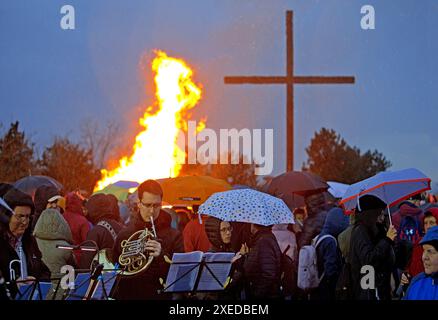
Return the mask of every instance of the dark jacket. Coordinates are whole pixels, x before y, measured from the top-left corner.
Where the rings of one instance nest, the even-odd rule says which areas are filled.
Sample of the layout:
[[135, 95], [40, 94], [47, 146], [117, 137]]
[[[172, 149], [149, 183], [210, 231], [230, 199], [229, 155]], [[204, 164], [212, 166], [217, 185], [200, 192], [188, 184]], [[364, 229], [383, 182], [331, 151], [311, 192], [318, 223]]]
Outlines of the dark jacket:
[[[391, 271], [395, 262], [395, 257], [393, 248], [394, 242], [389, 239], [386, 235], [386, 230], [376, 224], [377, 218], [380, 212], [372, 210], [357, 213], [357, 220], [351, 236], [351, 240], [349, 258], [351, 265], [352, 287], [354, 299], [361, 300], [376, 300], [378, 295], [379, 299], [384, 300], [390, 299], [390, 281]], [[370, 289], [365, 290], [361, 288], [361, 278], [366, 275], [361, 273], [361, 268], [366, 265], [373, 266], [375, 273], [375, 284], [377, 291]]]
[[[87, 246], [93, 246], [97, 245], [98, 250], [106, 249], [109, 260], [112, 260], [112, 250], [116, 237], [123, 227], [120, 221], [119, 212], [116, 210], [117, 198], [114, 204], [113, 195], [97, 194], [90, 197], [86, 204], [87, 214], [87, 218], [93, 225], [93, 226], [88, 233], [85, 241]], [[92, 261], [96, 253], [94, 252], [83, 252], [81, 257], [80, 268], [83, 269], [89, 269]], [[105, 226], [107, 222], [111, 228]], [[114, 233], [109, 230], [113, 229]]]
[[426, 275], [424, 272], [414, 277], [409, 287], [406, 295], [403, 300], [438, 300], [438, 272], [436, 272], [431, 275]]
[[281, 252], [276, 239], [270, 230], [260, 230], [254, 235], [250, 245], [250, 251], [247, 256], [243, 265], [244, 273], [244, 277], [246, 284], [246, 293], [248, 299], [278, 299], [281, 295], [280, 289], [281, 277]]
[[[114, 299], [127, 300], [144, 300], [149, 299], [156, 300], [170, 298], [163, 294], [160, 295], [156, 292], [163, 287], [159, 280], [161, 277], [165, 282], [168, 270], [170, 265], [163, 259], [165, 255], [171, 260], [174, 252], [184, 253], [184, 246], [182, 236], [180, 232], [171, 228], [171, 216], [166, 212], [161, 210], [157, 220], [154, 222], [157, 235], [162, 247], [162, 253], [159, 257], [155, 258], [147, 270], [135, 276], [126, 276], [122, 277], [114, 295]], [[114, 262], [118, 262], [118, 259], [121, 253], [121, 241], [128, 239], [135, 231], [142, 230], [147, 226], [149, 228], [151, 227], [150, 223], [145, 223], [137, 214], [129, 225], [121, 230], [116, 240], [113, 251]]]
[[321, 241], [317, 248], [317, 255], [318, 271], [320, 276], [324, 275], [318, 288], [313, 296], [315, 298], [321, 300], [335, 300], [335, 293], [336, 285], [342, 266], [342, 256], [339, 248], [335, 240], [341, 232], [349, 226], [349, 218], [344, 213], [342, 209], [335, 207], [328, 212], [323, 229], [320, 234], [320, 237], [327, 235], [332, 235], [335, 239], [328, 237]]
[[311, 245], [311, 240], [321, 233], [322, 229], [324, 225], [327, 214], [326, 210], [322, 210], [311, 214], [304, 220], [303, 229], [298, 242], [298, 247], [300, 248], [306, 245]]
[[[27, 272], [29, 276], [32, 276], [41, 281], [46, 281], [50, 280], [51, 273], [47, 266], [46, 266], [42, 260], [42, 255], [35, 239], [30, 232], [30, 228], [28, 228], [23, 235], [22, 239], [23, 247], [27, 263]], [[10, 274], [9, 265], [12, 260], [18, 259], [18, 255], [14, 248], [10, 245], [10, 237], [13, 237], [9, 230], [8, 226], [2, 224], [0, 227], [0, 270], [7, 282], [10, 282]], [[21, 277], [19, 264], [14, 262], [13, 267], [17, 279]], [[17, 294], [17, 288], [15, 284], [8, 285], [12, 298]]]

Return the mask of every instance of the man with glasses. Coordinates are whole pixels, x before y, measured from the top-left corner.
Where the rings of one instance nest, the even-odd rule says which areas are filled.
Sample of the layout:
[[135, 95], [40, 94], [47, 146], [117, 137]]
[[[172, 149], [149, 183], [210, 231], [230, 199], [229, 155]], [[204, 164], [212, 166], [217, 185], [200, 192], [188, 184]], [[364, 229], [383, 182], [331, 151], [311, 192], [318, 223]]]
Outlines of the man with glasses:
[[169, 265], [164, 258], [166, 255], [170, 260], [174, 252], [184, 252], [183, 242], [181, 233], [171, 227], [171, 216], [161, 208], [163, 193], [162, 189], [158, 182], [151, 180], [147, 180], [140, 185], [137, 190], [138, 194], [137, 210], [133, 216], [129, 225], [121, 230], [117, 238], [113, 250], [115, 264], [118, 260], [121, 253], [121, 242], [127, 239], [134, 233], [147, 227], [150, 230], [157, 236], [147, 241], [145, 245], [145, 250], [155, 258], [147, 270], [135, 276], [122, 276], [114, 295], [115, 299], [131, 300], [136, 299], [164, 299], [169, 297], [158, 294], [158, 290], [163, 289], [160, 278], [165, 281]]
[[13, 211], [7, 224], [0, 224], [0, 269], [7, 282], [9, 282], [8, 288], [12, 299], [17, 293], [17, 284], [15, 280], [50, 280], [50, 271], [41, 259], [42, 256], [35, 239], [32, 235], [29, 227], [34, 209], [32, 198], [28, 195], [16, 189], [12, 189], [3, 196], [5, 201]]

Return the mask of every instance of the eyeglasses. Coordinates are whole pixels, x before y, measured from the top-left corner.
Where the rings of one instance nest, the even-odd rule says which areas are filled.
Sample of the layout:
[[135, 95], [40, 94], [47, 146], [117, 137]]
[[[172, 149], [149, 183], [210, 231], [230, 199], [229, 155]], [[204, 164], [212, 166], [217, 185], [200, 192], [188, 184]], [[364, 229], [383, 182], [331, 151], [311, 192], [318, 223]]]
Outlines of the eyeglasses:
[[16, 214], [14, 214], [14, 216], [17, 220], [24, 221], [30, 220], [30, 215]]
[[226, 228], [221, 228], [220, 231], [221, 233], [232, 232], [232, 227], [224, 227]]
[[147, 209], [154, 209], [161, 208], [162, 204], [160, 203], [144, 203], [140, 201], [139, 204], [141, 206]]

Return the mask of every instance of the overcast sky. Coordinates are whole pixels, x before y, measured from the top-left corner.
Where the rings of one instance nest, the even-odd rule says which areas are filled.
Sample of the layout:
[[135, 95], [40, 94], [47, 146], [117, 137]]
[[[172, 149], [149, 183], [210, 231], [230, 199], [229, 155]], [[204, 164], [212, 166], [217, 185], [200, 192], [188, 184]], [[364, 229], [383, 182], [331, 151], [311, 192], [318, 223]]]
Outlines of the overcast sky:
[[[16, 119], [40, 149], [51, 142], [55, 134], [79, 139], [81, 122], [89, 118], [104, 123], [115, 118], [122, 127], [122, 143], [129, 147], [132, 143], [129, 139], [138, 129], [136, 123], [143, 110], [140, 106], [152, 101], [152, 92], [147, 91], [152, 75], [142, 73], [139, 66], [142, 57], [153, 58], [153, 49], [161, 49], [172, 55], [185, 59], [195, 70], [195, 82], [202, 84], [205, 95], [194, 113], [195, 120], [207, 116], [207, 127], [214, 129], [227, 128], [274, 129], [274, 175], [285, 171], [285, 89], [283, 85], [261, 86], [229, 86], [222, 82], [225, 75], [285, 75], [285, 10], [294, 10], [295, 70], [296, 75], [355, 75], [355, 85], [301, 85], [295, 87], [295, 167], [299, 169], [306, 158], [305, 149], [315, 132], [323, 127], [335, 129], [350, 144], [363, 150], [378, 149], [393, 163], [392, 169], [416, 167], [438, 182], [438, 152], [437, 143], [438, 95], [436, 77], [438, 69], [438, 1], [334, 1], [301, 0], [297, 1], [235, 1], [231, 0], [137, 1], [82, 0], [42, 1], [2, 0], [0, 4], [0, 109], [3, 128]], [[62, 30], [60, 7], [69, 3], [75, 7], [76, 30]], [[361, 7], [366, 4], [374, 5], [375, 13], [375, 30], [361, 30]]]

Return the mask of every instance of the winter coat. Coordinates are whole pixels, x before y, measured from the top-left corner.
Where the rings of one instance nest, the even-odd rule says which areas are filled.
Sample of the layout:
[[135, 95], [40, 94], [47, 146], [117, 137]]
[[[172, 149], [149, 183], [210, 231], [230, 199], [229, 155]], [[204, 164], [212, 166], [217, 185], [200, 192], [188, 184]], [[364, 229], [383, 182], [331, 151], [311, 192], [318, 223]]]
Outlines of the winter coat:
[[243, 268], [244, 270], [244, 277], [246, 284], [247, 299], [278, 299], [281, 295], [280, 289], [281, 277], [281, 252], [276, 239], [270, 230], [260, 230], [254, 235], [250, 245], [250, 250], [244, 262]]
[[[49, 269], [42, 260], [42, 256], [35, 238], [30, 234], [30, 226], [25, 232], [22, 237], [23, 251], [25, 255], [28, 276], [32, 276], [41, 281], [49, 281], [51, 275]], [[15, 248], [11, 246], [11, 240], [13, 236], [9, 231], [9, 227], [2, 224], [0, 227], [0, 270], [4, 277], [7, 283], [10, 281], [10, 272], [9, 265], [11, 261], [19, 258]], [[15, 297], [18, 291], [17, 287], [14, 282], [8, 286], [11, 296]], [[12, 266], [15, 272], [16, 278], [17, 279], [21, 277], [20, 268], [18, 263], [14, 263]]]
[[211, 244], [207, 236], [205, 229], [205, 222], [209, 216], [202, 215], [202, 225], [197, 217], [186, 224], [183, 231], [184, 246], [185, 252], [199, 251], [206, 252], [211, 248]]
[[[66, 210], [63, 215], [65, 219], [69, 225], [72, 233], [73, 243], [75, 245], [79, 245], [86, 240], [87, 235], [90, 228], [90, 224], [84, 215], [82, 208], [82, 201], [74, 192], [67, 194], [66, 199]], [[76, 251], [75, 256], [78, 263], [80, 263], [81, 251]]]
[[[72, 252], [69, 250], [63, 250], [56, 247], [58, 245], [72, 245], [72, 235], [68, 224], [63, 217], [57, 210], [51, 209], [47, 209], [42, 212], [34, 229], [34, 235], [42, 255], [42, 260], [50, 270], [52, 277], [62, 277], [61, 268], [65, 265], [71, 265], [74, 269], [76, 265]], [[61, 299], [63, 295], [63, 290], [59, 287], [55, 299]], [[53, 288], [56, 289], [59, 281], [53, 280]], [[52, 299], [52, 295], [48, 295], [48, 299]]]
[[[120, 217], [118, 209], [117, 200], [113, 195], [97, 194], [90, 197], [86, 204], [87, 214], [88, 219], [93, 225], [87, 235], [85, 244], [90, 246], [97, 245], [98, 250], [106, 249], [106, 251], [110, 259], [112, 259], [112, 249], [114, 245], [115, 239], [120, 231], [122, 230], [123, 226], [120, 221]], [[92, 261], [96, 253], [94, 252], [83, 252], [81, 257], [80, 268], [83, 269], [89, 269]], [[104, 227], [108, 223], [111, 228]], [[114, 233], [109, 230], [112, 229]]]
[[366, 265], [372, 266], [375, 271], [376, 287], [379, 298], [385, 300], [390, 298], [390, 276], [395, 263], [395, 257], [393, 248], [394, 242], [387, 237], [384, 231], [376, 224], [377, 218], [381, 213], [377, 210], [370, 210], [357, 213], [357, 220], [351, 236], [349, 259], [351, 265], [352, 287], [354, 299], [361, 300], [373, 300], [377, 299], [376, 291], [372, 289], [361, 289], [361, 278], [366, 275], [361, 274], [361, 268]]
[[204, 227], [206, 235], [211, 245], [208, 251], [211, 252], [233, 252], [232, 247], [231, 249], [231, 244], [227, 244], [223, 243], [220, 232], [220, 226], [221, 220], [214, 217], [207, 217], [204, 223]]
[[[104, 222], [108, 223], [114, 231], [117, 236], [124, 227], [120, 222], [112, 219], [103, 218], [97, 222], [97, 224], [92, 227], [88, 233], [87, 236], [85, 245], [89, 246], [93, 246], [93, 241], [97, 246], [98, 250], [106, 249], [108, 256], [112, 256], [112, 251], [115, 241], [111, 232], [104, 226], [98, 223]], [[94, 258], [97, 252], [83, 252], [81, 257], [80, 268], [83, 269], [89, 269]]]
[[431, 275], [427, 275], [423, 272], [416, 276], [412, 281], [408, 288], [406, 296], [405, 295], [404, 300], [438, 300], [438, 272], [436, 272]]
[[319, 244], [316, 250], [317, 254], [318, 271], [319, 275], [323, 277], [319, 286], [313, 296], [314, 299], [323, 300], [334, 300], [337, 281], [342, 268], [342, 256], [336, 240], [339, 234], [347, 228], [349, 224], [349, 218], [344, 213], [342, 209], [336, 207], [328, 211], [324, 226], [319, 236], [320, 237], [327, 235], [333, 236], [335, 238], [328, 237], [322, 240]]
[[304, 221], [303, 229], [299, 239], [298, 247], [300, 248], [306, 245], [310, 245], [313, 238], [320, 234], [322, 229], [324, 225], [327, 214], [327, 211], [322, 210], [315, 213], [310, 214]]
[[[145, 300], [149, 299], [156, 300], [169, 298], [164, 294], [159, 295], [157, 291], [163, 287], [159, 280], [161, 277], [165, 282], [168, 270], [170, 265], [163, 259], [165, 255], [171, 260], [174, 252], [184, 252], [184, 246], [182, 236], [180, 232], [171, 228], [171, 216], [166, 212], [161, 210], [158, 217], [154, 223], [157, 234], [158, 240], [161, 244], [162, 248], [162, 252], [160, 256], [154, 258], [148, 269], [144, 272], [135, 276], [127, 277], [122, 277], [114, 295], [114, 299], [125, 300]], [[121, 230], [116, 240], [113, 250], [113, 262], [117, 262], [121, 252], [121, 242], [129, 238], [133, 233], [146, 227], [151, 228], [151, 224], [144, 222], [138, 213], [128, 226]]]

